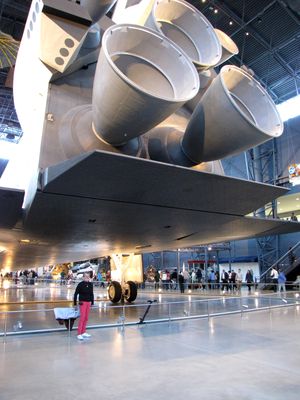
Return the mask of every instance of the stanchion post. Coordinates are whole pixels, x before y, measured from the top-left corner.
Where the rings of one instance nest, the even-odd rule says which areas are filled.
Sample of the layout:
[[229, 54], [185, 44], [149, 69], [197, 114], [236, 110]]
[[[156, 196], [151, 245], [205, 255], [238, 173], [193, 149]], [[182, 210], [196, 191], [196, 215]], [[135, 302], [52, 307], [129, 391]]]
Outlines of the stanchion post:
[[243, 315], [243, 307], [242, 300], [242, 296], [240, 296], [240, 302], [241, 314], [241, 318]]
[[3, 344], [4, 343], [6, 343], [7, 327], [7, 313], [5, 313], [4, 328]]
[[122, 328], [124, 331], [125, 325], [125, 304], [123, 304], [122, 309], [123, 316], [122, 321]]
[[210, 318], [209, 307], [209, 300], [207, 300], [207, 310], [208, 322]]

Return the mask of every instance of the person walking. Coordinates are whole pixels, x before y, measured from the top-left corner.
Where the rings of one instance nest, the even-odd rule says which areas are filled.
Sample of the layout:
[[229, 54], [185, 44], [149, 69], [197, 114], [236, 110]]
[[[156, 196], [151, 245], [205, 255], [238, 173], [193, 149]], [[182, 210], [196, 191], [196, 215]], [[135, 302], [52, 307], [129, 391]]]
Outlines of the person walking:
[[157, 269], [154, 276], [155, 286], [155, 290], [158, 290], [159, 289], [160, 275], [159, 271]]
[[215, 272], [215, 289], [219, 289], [220, 287], [219, 282], [220, 284], [220, 274], [218, 270]]
[[273, 287], [273, 291], [275, 292], [277, 291], [278, 277], [278, 273], [277, 269], [273, 267], [270, 274], [274, 286]]
[[241, 269], [238, 269], [238, 271], [236, 275], [237, 291], [240, 292], [241, 290], [243, 277], [242, 274]]
[[225, 270], [224, 268], [221, 275], [222, 285], [221, 291], [222, 290], [224, 293], [227, 289], [228, 291], [228, 285], [229, 275]]
[[251, 291], [251, 287], [253, 284], [253, 277], [252, 273], [249, 268], [248, 271], [247, 271], [245, 279], [247, 283], [248, 288], [248, 292], [250, 295]]
[[209, 288], [211, 289], [215, 289], [215, 283], [216, 279], [214, 270], [211, 270], [211, 271], [209, 275]]
[[91, 335], [86, 332], [86, 326], [88, 319], [91, 305], [94, 305], [94, 301], [93, 284], [91, 281], [91, 277], [89, 272], [85, 272], [83, 276], [83, 280], [77, 286], [74, 295], [74, 306], [77, 306], [77, 298], [79, 294], [80, 317], [78, 325], [78, 334], [77, 338], [80, 340], [91, 337]]
[[281, 293], [281, 289], [283, 292], [285, 296], [286, 293], [286, 288], [285, 284], [286, 280], [286, 276], [285, 276], [284, 272], [279, 269], [278, 274], [279, 272], [278, 277], [278, 292]]
[[231, 272], [230, 280], [232, 292], [236, 292], [237, 290], [237, 286], [236, 282], [237, 274], [233, 269]]
[[182, 273], [181, 271], [178, 277], [180, 292], [183, 293], [184, 293], [184, 277]]
[[177, 269], [174, 269], [174, 270], [171, 274], [172, 289], [175, 290], [177, 289], [177, 280], [178, 278]]

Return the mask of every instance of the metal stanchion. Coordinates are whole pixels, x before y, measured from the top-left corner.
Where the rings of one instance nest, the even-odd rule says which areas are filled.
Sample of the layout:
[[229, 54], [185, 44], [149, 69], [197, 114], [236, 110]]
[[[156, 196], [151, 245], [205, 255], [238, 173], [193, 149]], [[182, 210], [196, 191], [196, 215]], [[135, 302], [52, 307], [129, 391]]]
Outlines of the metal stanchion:
[[242, 297], [240, 294], [240, 303], [241, 313], [241, 317], [243, 317], [243, 311], [244, 313], [242, 301]]
[[210, 319], [209, 306], [209, 300], [207, 300], [207, 311], [208, 323]]
[[124, 330], [125, 326], [125, 304], [123, 304], [122, 309], [123, 316], [122, 317], [122, 330]]
[[7, 313], [5, 313], [4, 328], [3, 344], [4, 343], [6, 343], [7, 327]]

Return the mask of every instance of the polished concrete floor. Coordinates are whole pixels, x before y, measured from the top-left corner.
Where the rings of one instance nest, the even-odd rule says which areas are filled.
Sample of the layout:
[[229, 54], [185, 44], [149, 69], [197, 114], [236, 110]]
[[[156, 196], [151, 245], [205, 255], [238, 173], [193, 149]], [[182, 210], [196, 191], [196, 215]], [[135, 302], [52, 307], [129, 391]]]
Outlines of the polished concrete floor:
[[194, 320], [110, 329], [91, 329], [92, 339], [78, 342], [75, 331], [69, 337], [67, 332], [37, 335], [8, 337], [5, 343], [0, 343], [0, 400], [58, 400], [117, 399], [124, 398], [134, 400], [187, 399], [192, 400], [201, 398], [207, 400], [229, 399], [250, 400], [298, 400], [300, 391], [300, 306], [291, 307], [238, 315], [234, 315], [198, 320]]

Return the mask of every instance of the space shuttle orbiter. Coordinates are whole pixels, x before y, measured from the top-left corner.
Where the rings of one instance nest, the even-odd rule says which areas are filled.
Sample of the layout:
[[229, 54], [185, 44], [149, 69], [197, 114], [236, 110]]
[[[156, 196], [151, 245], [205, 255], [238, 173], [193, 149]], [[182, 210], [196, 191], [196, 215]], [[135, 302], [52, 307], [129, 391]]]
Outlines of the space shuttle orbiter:
[[65, 261], [80, 260], [111, 254], [114, 273], [124, 286], [112, 285], [111, 296], [116, 302], [123, 291], [130, 301], [134, 296], [134, 287], [127, 283], [141, 279], [141, 253], [208, 243], [298, 231], [298, 223], [244, 216], [285, 193], [286, 189], [224, 176], [220, 159], [246, 150], [282, 134], [283, 124], [270, 96], [247, 71], [232, 65], [223, 66], [218, 75], [214, 68], [238, 52], [236, 45], [226, 34], [215, 29], [197, 9], [183, 0], [119, 0], [108, 18], [106, 14], [114, 5], [114, 0], [99, 1], [33, 0], [18, 55], [14, 81], [14, 96], [16, 109], [24, 134], [18, 157], [9, 163], [1, 179], [0, 255], [3, 266], [20, 267], [51, 264]]

